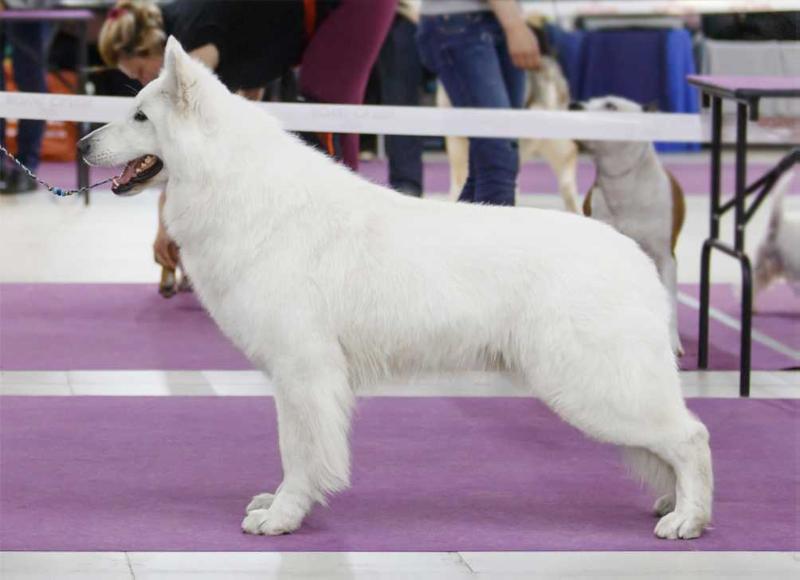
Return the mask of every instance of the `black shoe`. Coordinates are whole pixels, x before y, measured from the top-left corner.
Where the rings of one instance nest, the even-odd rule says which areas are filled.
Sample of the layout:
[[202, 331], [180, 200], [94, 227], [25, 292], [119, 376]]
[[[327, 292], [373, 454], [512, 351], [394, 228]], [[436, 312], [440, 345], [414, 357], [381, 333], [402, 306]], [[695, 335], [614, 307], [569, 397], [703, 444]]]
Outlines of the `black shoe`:
[[15, 194], [32, 192], [37, 190], [38, 184], [35, 180], [26, 174], [20, 171], [13, 171], [13, 170], [8, 173], [5, 184], [0, 190], [0, 194]]

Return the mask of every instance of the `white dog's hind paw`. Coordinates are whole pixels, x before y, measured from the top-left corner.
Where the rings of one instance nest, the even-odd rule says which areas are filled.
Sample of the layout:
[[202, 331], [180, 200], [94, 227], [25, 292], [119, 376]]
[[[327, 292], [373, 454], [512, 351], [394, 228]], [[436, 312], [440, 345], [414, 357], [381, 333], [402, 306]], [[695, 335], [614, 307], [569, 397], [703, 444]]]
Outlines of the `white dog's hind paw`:
[[673, 511], [660, 519], [655, 528], [654, 532], [657, 537], [665, 539], [691, 539], [699, 537], [702, 533], [705, 527], [705, 522], [701, 519], [697, 517]]
[[302, 520], [299, 521], [295, 518], [289, 518], [273, 509], [256, 509], [248, 513], [242, 523], [242, 530], [247, 533], [255, 535], [278, 535], [290, 533], [298, 529]]
[[676, 500], [674, 494], [667, 494], [657, 499], [654, 504], [653, 509], [654, 514], [658, 516], [664, 516], [674, 511], [675, 509]]
[[270, 508], [274, 500], [274, 494], [270, 493], [262, 493], [253, 497], [249, 503], [246, 508], [246, 514], [259, 509], [266, 510]]

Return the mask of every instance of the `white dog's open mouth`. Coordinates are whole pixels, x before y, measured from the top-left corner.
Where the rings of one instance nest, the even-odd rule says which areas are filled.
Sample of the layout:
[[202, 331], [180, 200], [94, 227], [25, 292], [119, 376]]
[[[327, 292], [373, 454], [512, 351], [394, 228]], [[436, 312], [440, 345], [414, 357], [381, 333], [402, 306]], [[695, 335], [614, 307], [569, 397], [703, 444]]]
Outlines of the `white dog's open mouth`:
[[135, 187], [146, 183], [158, 174], [163, 168], [163, 163], [156, 155], [145, 155], [129, 162], [126, 166], [121, 175], [115, 178], [112, 182], [112, 192], [118, 195], [124, 194], [130, 191]]

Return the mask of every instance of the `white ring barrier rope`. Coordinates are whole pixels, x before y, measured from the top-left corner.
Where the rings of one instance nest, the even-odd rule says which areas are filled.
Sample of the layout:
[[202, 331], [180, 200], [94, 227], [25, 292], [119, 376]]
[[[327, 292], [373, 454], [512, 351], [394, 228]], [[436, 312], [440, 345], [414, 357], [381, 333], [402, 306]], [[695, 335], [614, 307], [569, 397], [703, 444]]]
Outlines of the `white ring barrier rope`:
[[[694, 114], [551, 111], [384, 106], [262, 103], [263, 107], [278, 118], [287, 130], [398, 135], [597, 140], [617, 141], [708, 142], [710, 132], [707, 116]], [[6, 92], [0, 92], [0, 117], [12, 118], [103, 123], [121, 119], [130, 112], [134, 98]], [[752, 123], [748, 142], [753, 143], [786, 144], [800, 142], [800, 126], [796, 123], [783, 127], [764, 128]], [[724, 132], [725, 141], [732, 141], [732, 132], [728, 126]]]
[[523, 3], [525, 11], [556, 18], [584, 16], [606, 16], [673, 15], [677, 16], [719, 13], [764, 12], [795, 11], [800, 9], [800, 1], [796, 0], [552, 0], [527, 3]]

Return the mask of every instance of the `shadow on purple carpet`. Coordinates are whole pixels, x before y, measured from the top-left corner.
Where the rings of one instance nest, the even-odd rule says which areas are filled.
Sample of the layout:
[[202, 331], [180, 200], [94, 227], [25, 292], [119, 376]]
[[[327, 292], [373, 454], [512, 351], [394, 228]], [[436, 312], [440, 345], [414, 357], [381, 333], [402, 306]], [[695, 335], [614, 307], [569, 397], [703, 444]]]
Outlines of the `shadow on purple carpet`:
[[266, 398], [2, 397], [0, 407], [0, 550], [110, 551], [301, 551], [666, 550], [797, 550], [797, 463], [798, 452], [797, 421], [800, 400], [690, 400], [690, 405], [709, 427], [715, 463], [716, 494], [713, 528], [703, 538], [688, 542], [667, 542], [653, 537], [652, 498], [625, 476], [616, 449], [586, 439], [534, 400], [477, 398], [369, 399], [361, 401], [354, 431], [353, 488], [333, 498], [328, 508], [317, 507], [299, 532], [284, 537], [253, 537], [239, 531], [244, 507], [253, 494], [274, 489], [280, 478], [273, 400]]

